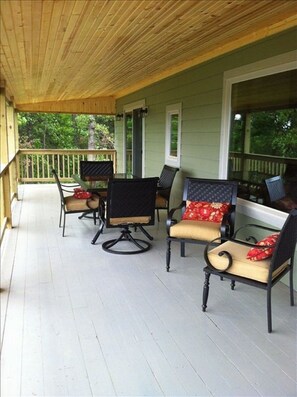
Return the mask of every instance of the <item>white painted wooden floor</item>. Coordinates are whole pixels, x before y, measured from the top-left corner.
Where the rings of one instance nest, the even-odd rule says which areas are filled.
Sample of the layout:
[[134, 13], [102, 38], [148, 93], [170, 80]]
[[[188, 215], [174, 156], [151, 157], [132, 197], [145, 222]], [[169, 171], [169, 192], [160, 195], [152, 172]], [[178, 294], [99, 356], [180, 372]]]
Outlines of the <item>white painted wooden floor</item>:
[[101, 249], [101, 242], [115, 234], [115, 230], [106, 230], [94, 247], [89, 243], [97, 229], [90, 220], [78, 220], [76, 215], [67, 216], [66, 237], [62, 238], [58, 223], [59, 199], [55, 185], [28, 185], [19, 188], [21, 200], [14, 207], [14, 229], [8, 231], [3, 244], [1, 310], [2, 361], [1, 380], [2, 396], [258, 396], [296, 396], [296, 307], [290, 307], [288, 289], [283, 283], [273, 288], [273, 334], [267, 334], [265, 292], [240, 284], [235, 291], [230, 291], [229, 282], [212, 278], [208, 311], [204, 314], [201, 309], [203, 281], [203, 247], [189, 245], [187, 258], [179, 258], [178, 247], [173, 245], [172, 269], [170, 273], [165, 272], [165, 221], [149, 229], [154, 236], [153, 248], [145, 254], [125, 256], [108, 254]]

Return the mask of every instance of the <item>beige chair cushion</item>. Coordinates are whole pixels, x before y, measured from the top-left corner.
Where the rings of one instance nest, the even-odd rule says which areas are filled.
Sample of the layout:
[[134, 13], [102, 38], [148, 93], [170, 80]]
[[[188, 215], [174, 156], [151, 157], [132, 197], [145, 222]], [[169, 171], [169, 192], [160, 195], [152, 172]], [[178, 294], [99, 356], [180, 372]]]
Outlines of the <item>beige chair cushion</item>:
[[67, 196], [69, 197], [65, 197], [65, 201], [66, 211], [85, 211], [98, 208], [99, 204], [99, 197], [95, 197], [94, 201], [93, 199], [78, 199], [73, 196]]
[[124, 217], [114, 218], [110, 218], [110, 224], [116, 226], [116, 225], [120, 225], [139, 224], [147, 224], [150, 222], [151, 218], [150, 216], [140, 216], [138, 217]]
[[216, 238], [221, 237], [220, 228], [221, 224], [212, 222], [202, 221], [182, 220], [178, 223], [170, 227], [170, 237], [183, 238], [192, 239], [197, 240], [210, 241]]
[[[233, 259], [233, 263], [231, 267], [225, 272], [265, 283], [267, 283], [268, 279], [269, 268], [271, 260], [271, 258], [266, 259], [261, 261], [252, 261], [246, 258], [248, 252], [251, 247], [228, 241], [208, 252], [208, 257], [211, 263], [216, 269], [221, 270], [225, 269], [228, 264], [228, 260], [226, 256], [218, 256], [218, 253], [222, 251], [226, 251], [230, 253]], [[289, 264], [287, 262], [274, 271], [273, 278], [275, 278], [278, 274], [282, 272], [284, 268]]]

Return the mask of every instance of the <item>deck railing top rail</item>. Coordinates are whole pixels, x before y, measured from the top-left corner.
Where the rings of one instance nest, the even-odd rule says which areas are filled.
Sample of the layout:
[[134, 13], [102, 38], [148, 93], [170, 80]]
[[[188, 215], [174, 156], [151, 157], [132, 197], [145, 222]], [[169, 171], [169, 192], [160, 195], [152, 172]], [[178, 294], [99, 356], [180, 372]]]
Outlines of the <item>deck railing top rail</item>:
[[116, 150], [110, 150], [106, 149], [98, 150], [85, 150], [73, 149], [69, 150], [61, 149], [20, 149], [18, 155], [19, 167], [18, 182], [25, 182], [33, 183], [38, 182], [53, 182], [54, 180], [51, 173], [52, 168], [56, 170], [61, 180], [68, 182], [72, 181], [72, 174], [79, 174], [79, 165], [81, 160], [113, 160], [115, 172], [117, 169], [117, 161]]

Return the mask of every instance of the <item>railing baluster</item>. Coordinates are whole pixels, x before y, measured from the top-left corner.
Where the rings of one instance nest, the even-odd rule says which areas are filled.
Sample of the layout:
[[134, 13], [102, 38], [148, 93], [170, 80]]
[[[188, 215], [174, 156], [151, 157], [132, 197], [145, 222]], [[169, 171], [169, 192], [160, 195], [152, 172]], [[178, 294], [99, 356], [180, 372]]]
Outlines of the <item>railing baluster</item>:
[[89, 153], [95, 157], [97, 161], [104, 160], [113, 160], [115, 171], [117, 171], [116, 156], [116, 150], [75, 150], [77, 149], [68, 150], [40, 149], [42, 150], [34, 149], [20, 149], [18, 156], [19, 171], [18, 172], [20, 182], [46, 182], [53, 181], [51, 170], [52, 168], [56, 170], [63, 179], [67, 181], [72, 181], [72, 175], [79, 173], [79, 166], [80, 160], [86, 160]]

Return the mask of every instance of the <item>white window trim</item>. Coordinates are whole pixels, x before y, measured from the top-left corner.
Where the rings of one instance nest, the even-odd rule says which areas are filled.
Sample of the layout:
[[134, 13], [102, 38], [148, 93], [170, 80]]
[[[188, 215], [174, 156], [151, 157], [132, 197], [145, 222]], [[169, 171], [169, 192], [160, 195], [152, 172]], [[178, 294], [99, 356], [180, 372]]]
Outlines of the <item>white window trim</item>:
[[[297, 51], [292, 51], [287, 53], [227, 71], [224, 73], [223, 88], [222, 111], [220, 145], [219, 178], [223, 179], [227, 178], [228, 166], [229, 147], [231, 107], [231, 101], [232, 85], [236, 83], [278, 73], [295, 69], [297, 68]], [[261, 205], [244, 200], [238, 199], [238, 208], [239, 212], [278, 227], [282, 226], [287, 214], [265, 207]]]
[[[176, 103], [178, 104], [174, 104], [166, 106], [166, 121], [165, 144], [165, 164], [171, 166], [180, 168], [181, 156], [181, 128], [182, 108], [182, 104], [180, 103]], [[178, 114], [178, 136], [177, 153], [177, 157], [174, 157], [170, 155], [170, 151], [171, 125], [171, 115], [173, 115], [174, 114]]]

